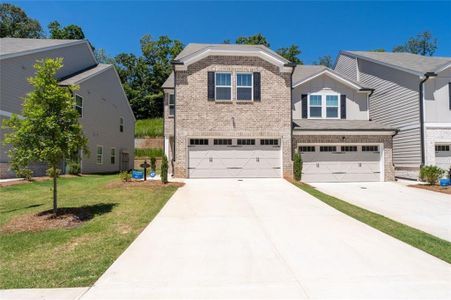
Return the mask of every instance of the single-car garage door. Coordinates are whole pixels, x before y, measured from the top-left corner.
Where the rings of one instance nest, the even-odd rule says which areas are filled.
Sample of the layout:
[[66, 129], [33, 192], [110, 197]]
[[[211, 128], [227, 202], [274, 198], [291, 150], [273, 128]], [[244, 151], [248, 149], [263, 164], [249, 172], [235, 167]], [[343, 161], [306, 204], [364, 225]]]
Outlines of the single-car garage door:
[[323, 144], [319, 145], [300, 145], [298, 149], [300, 151], [303, 162], [303, 171], [302, 180], [308, 182], [347, 182], [370, 181], [381, 181], [382, 177], [381, 171], [381, 150], [379, 145], [336, 145]]
[[439, 144], [435, 145], [435, 154], [436, 166], [448, 171], [451, 166], [451, 145], [449, 144]]
[[212, 139], [190, 138], [188, 148], [189, 164], [188, 169], [190, 178], [238, 178], [261, 177], [281, 177], [281, 162], [280, 139], [264, 139], [246, 138], [238, 139], [234, 138], [220, 139]]

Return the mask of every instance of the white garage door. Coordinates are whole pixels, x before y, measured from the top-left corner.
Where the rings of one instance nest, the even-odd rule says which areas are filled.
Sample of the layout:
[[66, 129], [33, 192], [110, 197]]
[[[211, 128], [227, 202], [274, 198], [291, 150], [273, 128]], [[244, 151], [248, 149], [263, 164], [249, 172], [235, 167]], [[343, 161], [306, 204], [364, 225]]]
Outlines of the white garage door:
[[435, 155], [436, 165], [441, 168], [448, 171], [451, 166], [451, 145], [447, 144], [441, 144], [435, 146]]
[[303, 160], [303, 173], [302, 180], [306, 182], [347, 182], [370, 181], [381, 181], [381, 159], [380, 146], [376, 145], [325, 145], [301, 145], [298, 150], [301, 152], [301, 156]]
[[280, 140], [276, 139], [190, 139], [188, 148], [189, 164], [189, 178], [238, 178], [261, 177], [281, 177], [281, 161]]

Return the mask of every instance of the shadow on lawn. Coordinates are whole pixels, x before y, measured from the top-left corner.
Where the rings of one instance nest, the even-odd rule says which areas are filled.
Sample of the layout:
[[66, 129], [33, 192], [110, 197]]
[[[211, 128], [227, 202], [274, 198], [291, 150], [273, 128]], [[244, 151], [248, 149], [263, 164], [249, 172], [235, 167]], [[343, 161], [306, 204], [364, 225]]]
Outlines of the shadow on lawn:
[[8, 213], [17, 211], [31, 208], [42, 206], [44, 204], [40, 203], [42, 204], [34, 204], [27, 206], [19, 208], [13, 209], [7, 211], [3, 211], [0, 213]]
[[69, 215], [74, 217], [80, 221], [87, 221], [95, 217], [111, 212], [114, 207], [117, 206], [117, 203], [98, 203], [100, 204], [82, 206], [80, 207], [66, 207], [58, 208], [57, 215], [53, 215], [53, 210], [49, 210], [38, 213], [37, 216], [42, 217], [46, 217], [49, 219], [56, 218], [60, 218], [65, 216], [69, 216]]

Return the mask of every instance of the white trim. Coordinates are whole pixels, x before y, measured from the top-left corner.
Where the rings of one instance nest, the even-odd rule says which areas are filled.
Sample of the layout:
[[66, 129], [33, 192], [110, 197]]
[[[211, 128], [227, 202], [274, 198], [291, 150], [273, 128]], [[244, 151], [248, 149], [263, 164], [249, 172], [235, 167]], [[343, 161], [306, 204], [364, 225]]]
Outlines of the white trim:
[[[167, 93], [168, 97], [168, 117], [174, 117], [175, 115], [175, 94], [173, 93]], [[172, 105], [174, 109], [174, 113], [172, 115], [171, 112], [171, 96], [173, 97], [174, 101], [174, 103]]]
[[[27, 55], [40, 52], [46, 51], [53, 50], [70, 46], [72, 46], [85, 43], [91, 49], [90, 45], [89, 44], [86, 40], [75, 40], [62, 44], [49, 46], [33, 49], [15, 52], [14, 53], [2, 54], [0, 56], [0, 60], [7, 59], [15, 57]], [[95, 61], [95, 56], [92, 54]]]
[[[97, 145], [96, 148], [96, 165], [103, 165], [104, 159], [104, 152], [103, 145]], [[99, 146], [102, 150], [101, 157], [101, 161], [99, 164], [98, 160], [98, 156], [99, 156], [98, 152]]]
[[26, 118], [22, 116], [15, 113], [10, 112], [2, 110], [0, 110], [0, 116], [4, 116], [9, 118], [14, 114], [18, 116], [20, 120], [21, 119], [23, 119]]
[[[236, 84], [235, 89], [236, 95], [235, 100], [238, 102], [253, 102], [254, 100], [254, 77], [252, 72], [236, 72], [235, 75], [235, 82]], [[251, 85], [249, 86], [240, 86], [240, 88], [251, 88], [251, 99], [243, 99], [239, 100], [238, 97], [238, 87], [239, 89], [238, 82], [238, 75], [251, 75]]]
[[377, 135], [375, 136], [382, 135], [388, 135], [393, 136], [396, 132], [394, 131], [362, 131], [344, 131], [346, 130], [340, 131], [327, 130], [321, 131], [314, 131], [316, 130], [309, 131], [293, 130], [293, 135], [305, 136], [326, 135], [365, 135], [372, 136]]
[[[357, 85], [354, 83], [341, 76], [334, 73], [326, 69], [309, 77], [301, 81], [294, 84], [293, 87], [294, 88], [305, 83], [322, 75], [327, 75], [355, 89], [359, 90], [363, 87]], [[363, 92], [368, 93], [368, 91], [360, 91], [358, 92]]]
[[[214, 79], [215, 97], [215, 101], [219, 101], [230, 102], [233, 100], [233, 92], [232, 94], [233, 88], [233, 73], [228, 71], [220, 71], [218, 72], [214, 72]], [[230, 76], [230, 86], [222, 85], [217, 85], [216, 82], [216, 78], [217, 74], [229, 74]], [[218, 86], [220, 88], [230, 88], [230, 99], [217, 99], [217, 90]]]
[[427, 128], [451, 128], [451, 123], [424, 123], [426, 129]]
[[[315, 93], [310, 93], [308, 94], [307, 109], [308, 109], [307, 113], [308, 119], [331, 119], [333, 120], [340, 119], [341, 113], [341, 106], [340, 104], [341, 98], [339, 93], [326, 91], [322, 90], [322, 91]], [[318, 106], [311, 106], [310, 103], [310, 97], [313, 96], [321, 96], [321, 117], [311, 117], [310, 114], [310, 107], [320, 107]], [[327, 117], [327, 96], [337, 96], [337, 117]]]

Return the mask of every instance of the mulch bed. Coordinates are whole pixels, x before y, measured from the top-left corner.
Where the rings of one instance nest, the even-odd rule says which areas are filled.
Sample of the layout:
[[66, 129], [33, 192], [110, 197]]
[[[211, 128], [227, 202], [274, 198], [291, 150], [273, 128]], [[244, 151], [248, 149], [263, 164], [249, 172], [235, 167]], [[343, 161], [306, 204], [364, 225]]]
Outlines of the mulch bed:
[[84, 222], [90, 220], [93, 216], [89, 209], [81, 207], [82, 208], [59, 208], [56, 216], [54, 215], [52, 210], [50, 210], [33, 214], [22, 215], [12, 219], [9, 223], [5, 224], [0, 230], [0, 232], [6, 233], [29, 232], [33, 232], [52, 229], [71, 228], [79, 226]]
[[163, 184], [160, 180], [149, 180], [145, 181], [139, 180], [132, 180], [127, 182], [119, 181], [115, 181], [110, 183], [105, 186], [108, 188], [133, 188], [137, 187], [150, 188], [166, 186], [170, 186], [181, 187], [185, 185], [184, 183], [180, 182], [168, 182], [167, 184]]
[[437, 185], [430, 185], [420, 184], [417, 184], [413, 185], [409, 185], [409, 187], [411, 187], [428, 190], [442, 193], [451, 195], [451, 188], [450, 186], [446, 187], [442, 187]]

